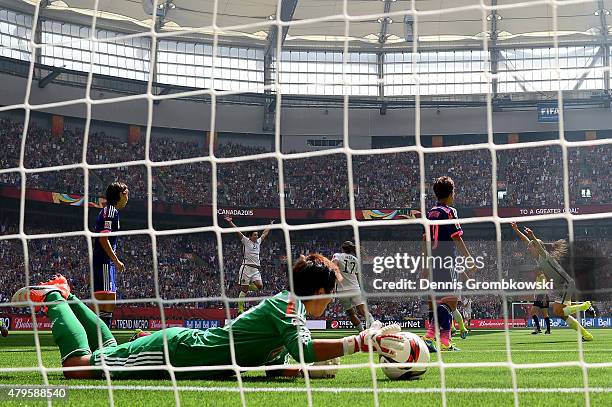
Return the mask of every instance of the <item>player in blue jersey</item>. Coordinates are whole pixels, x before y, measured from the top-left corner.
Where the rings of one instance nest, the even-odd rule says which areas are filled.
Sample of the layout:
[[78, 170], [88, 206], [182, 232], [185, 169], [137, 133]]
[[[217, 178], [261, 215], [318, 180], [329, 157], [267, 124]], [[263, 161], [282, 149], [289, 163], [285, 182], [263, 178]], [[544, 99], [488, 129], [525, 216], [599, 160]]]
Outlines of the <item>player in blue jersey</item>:
[[[445, 286], [451, 287], [460, 281], [456, 266], [457, 250], [464, 259], [473, 259], [462, 238], [463, 232], [459, 223], [451, 224], [434, 224], [430, 226], [431, 244], [431, 277], [426, 269], [424, 274], [426, 278], [431, 278], [431, 282], [436, 284], [435, 292], [442, 297], [437, 301], [436, 309], [438, 316], [438, 327], [440, 331], [440, 349], [445, 350], [456, 350], [451, 341], [451, 328], [453, 324], [453, 316], [458, 323], [461, 331], [461, 336], [464, 340], [468, 332], [464, 324], [461, 314], [457, 309], [459, 298], [454, 292], [454, 288], [445, 288]], [[448, 176], [439, 177], [434, 183], [433, 188], [438, 202], [427, 212], [427, 218], [432, 221], [458, 219], [457, 211], [452, 205], [454, 201], [454, 181]], [[423, 338], [431, 351], [436, 351], [435, 336], [436, 325], [433, 316], [433, 304], [430, 304], [429, 319], [429, 328]], [[475, 271], [475, 266], [467, 267], [471, 272]]]
[[[116, 301], [116, 272], [124, 272], [125, 266], [117, 256], [117, 236], [102, 236], [94, 238], [93, 259], [93, 286], [94, 298], [104, 301]], [[129, 190], [127, 185], [121, 182], [113, 182], [106, 188], [106, 205], [97, 216], [95, 229], [95, 233], [105, 233], [116, 232], [120, 230], [120, 217], [119, 210], [126, 207], [129, 197]], [[115, 303], [104, 303], [99, 305], [100, 317], [110, 329], [112, 321], [112, 315], [115, 307]]]

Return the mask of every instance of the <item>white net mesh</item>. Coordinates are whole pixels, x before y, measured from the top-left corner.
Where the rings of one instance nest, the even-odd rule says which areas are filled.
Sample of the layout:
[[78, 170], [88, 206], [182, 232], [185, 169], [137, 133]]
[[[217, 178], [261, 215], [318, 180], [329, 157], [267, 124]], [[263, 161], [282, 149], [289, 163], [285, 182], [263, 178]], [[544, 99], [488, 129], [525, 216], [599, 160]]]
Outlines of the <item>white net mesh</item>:
[[[0, 175], [20, 173], [20, 208], [18, 233], [0, 236], [2, 240], [19, 239], [23, 245], [25, 285], [31, 283], [29, 245], [38, 240], [79, 237], [86, 238], [90, 271], [93, 265], [91, 237], [101, 236], [90, 231], [89, 210], [83, 210], [83, 230], [73, 232], [28, 234], [25, 223], [27, 187], [26, 178], [46, 171], [83, 170], [84, 202], [89, 202], [92, 172], [116, 171], [120, 167], [146, 167], [147, 227], [116, 233], [121, 237], [144, 235], [150, 237], [153, 296], [119, 300], [118, 304], [154, 303], [159, 307], [162, 326], [167, 319], [164, 306], [190, 302], [223, 303], [228, 320], [237, 297], [227, 290], [230, 281], [224, 262], [224, 241], [231, 232], [252, 230], [252, 226], [236, 228], [221, 227], [219, 216], [212, 216], [212, 225], [179, 229], [160, 230], [155, 228], [153, 216], [155, 171], [173, 166], [209, 164], [212, 214], [218, 214], [219, 205], [218, 174], [224, 164], [275, 159], [278, 175], [280, 221], [268, 227], [283, 234], [285, 254], [289, 264], [296, 260], [292, 245], [293, 233], [346, 227], [351, 229], [360, 256], [362, 229], [413, 225], [422, 225], [429, 240], [431, 222], [426, 219], [429, 179], [427, 155], [438, 153], [467, 152], [473, 154], [482, 151], [490, 165], [490, 203], [492, 210], [490, 215], [461, 219], [463, 225], [494, 223], [496, 242], [502, 243], [502, 227], [508, 223], [525, 221], [525, 217], [500, 217], [498, 205], [498, 161], [501, 154], [521, 149], [560, 147], [562, 162], [563, 212], [529, 216], [529, 222], [563, 220], [567, 222], [567, 239], [574, 241], [574, 222], [610, 218], [612, 212], [575, 215], [571, 212], [569, 148], [609, 145], [611, 139], [568, 141], [565, 136], [564, 86], [568, 74], [561, 63], [558, 30], [559, 11], [566, 5], [598, 3], [583, 1], [551, 1], [493, 4], [478, 1], [471, 5], [419, 11], [417, 1], [403, 3], [391, 11], [365, 15], [352, 13], [350, 1], [336, 2], [342, 5], [338, 14], [286, 22], [281, 19], [283, 1], [279, 0], [276, 13], [268, 20], [247, 25], [221, 26], [217, 22], [219, 1], [213, 1], [210, 23], [202, 27], [180, 30], [181, 35], [204, 33], [212, 37], [210, 77], [205, 88], [168, 94], [154, 94], [154, 78], [149, 67], [142, 70], [147, 80], [146, 93], [103, 99], [92, 98], [96, 55], [104, 44], [120, 41], [150, 39], [150, 67], [155, 65], [159, 41], [176, 36], [178, 32], [157, 30], [153, 24], [143, 33], [107, 38], [95, 36], [100, 2], [95, 0], [92, 5], [92, 23], [89, 37], [67, 41], [38, 43], [36, 32], [41, 6], [37, 3], [29, 32], [30, 68], [23, 104], [1, 107], [0, 111], [24, 109], [25, 123], [22, 134], [19, 167], [0, 169]], [[410, 60], [404, 60], [403, 84], [395, 84], [395, 75], [370, 78], [367, 86], [363, 86], [362, 79], [351, 70], [351, 28], [373, 20], [390, 19], [410, 21], [414, 38], [419, 38], [420, 19], [470, 12], [479, 14], [483, 33], [490, 33], [492, 19], [505, 10], [528, 9], [535, 5], [545, 5], [550, 12], [553, 46], [550, 66], [544, 70], [556, 84], [559, 113], [558, 139], [518, 144], [499, 144], [494, 141], [494, 97], [491, 88], [507, 74], [491, 71], [490, 35], [481, 35], [479, 80], [473, 83], [474, 93], [486, 93], [486, 143], [426, 148], [421, 137], [421, 98], [432, 94], [432, 78], [419, 70], [419, 42], [411, 41]], [[584, 405], [590, 405], [591, 394], [610, 392], [610, 388], [589, 386], [589, 370], [611, 368], [612, 362], [586, 362], [583, 343], [578, 340], [576, 361], [517, 363], [510, 333], [511, 325], [504, 325], [504, 348], [495, 351], [505, 353], [505, 361], [449, 362], [440, 354], [428, 366], [439, 370], [439, 386], [430, 388], [414, 386], [391, 386], [379, 383], [377, 356], [371, 353], [360, 363], [343, 363], [338, 369], [356, 369], [371, 376], [371, 387], [318, 386], [306, 375], [302, 386], [253, 386], [244, 382], [243, 375], [255, 371], [270, 370], [275, 367], [246, 367], [237, 365], [235, 351], [231, 346], [231, 364], [223, 366], [174, 367], [167, 362], [159, 367], [168, 371], [171, 385], [155, 386], [117, 383], [110, 377], [115, 367], [103, 365], [105, 385], [67, 384], [72, 389], [108, 389], [108, 404], [115, 405], [114, 392], [120, 390], [173, 392], [176, 405], [181, 405], [181, 392], [239, 392], [241, 405], [248, 405], [248, 393], [306, 393], [308, 406], [315, 404], [316, 393], [371, 393], [374, 405], [379, 405], [383, 393], [439, 393], [441, 405], [447, 405], [450, 393], [512, 393], [514, 405], [519, 405], [520, 393], [584, 393]], [[285, 62], [277, 56], [283, 52], [284, 35], [276, 35], [276, 44], [270, 44], [276, 66], [268, 83], [254, 81], [233, 91], [223, 85], [226, 78], [217, 78], [220, 35], [224, 33], [256, 28], [271, 29], [281, 33], [288, 27], [313, 25], [329, 21], [344, 24], [341, 57], [340, 83], [333, 85], [343, 93], [342, 147], [288, 154], [282, 150], [281, 126], [283, 94], [294, 90], [282, 80]], [[215, 157], [215, 138], [209, 137], [208, 155], [166, 160], [152, 159], [152, 129], [155, 101], [203, 96], [210, 97], [210, 134], [217, 133], [216, 112], [219, 98], [240, 94], [245, 91], [268, 92], [274, 104], [274, 152], [234, 157]], [[362, 157], [388, 156], [394, 154], [416, 154], [418, 166], [418, 191], [421, 217], [410, 219], [364, 221], [358, 216], [354, 162]], [[346, 159], [346, 186], [350, 219], [320, 223], [292, 224], [286, 214], [290, 206], [285, 168], [293, 161], [337, 155]], [[179, 300], [163, 298], [158, 255], [164, 255], [158, 241], [193, 233], [215, 233], [220, 289], [217, 294]], [[390, 94], [413, 94], [415, 145], [380, 149], [351, 149], [349, 116], [355, 113], [349, 108], [352, 95], [369, 94], [372, 89], [391, 85]], [[144, 159], [113, 163], [92, 164], [88, 159], [92, 111], [96, 106], [141, 100], [147, 104], [147, 112]], [[29, 167], [26, 162], [27, 138], [31, 112], [84, 103], [87, 112], [81, 162], [53, 166]], [[50, 47], [73, 46], [75, 42], [86, 42], [90, 47], [90, 59], [84, 97], [77, 99], [41, 104], [31, 98], [37, 53]], [[521, 386], [517, 376], [522, 369], [578, 367], [583, 376], [576, 386], [544, 388]], [[511, 387], [488, 388], [447, 386], [448, 375], [461, 368], [497, 368], [511, 372]], [[184, 385], [175, 379], [176, 372], [218, 370], [223, 368], [236, 372], [236, 386], [222, 384], [201, 386]], [[48, 374], [68, 370], [46, 366], [37, 330], [34, 324], [37, 366], [33, 368], [1, 368], [3, 373], [36, 370], [42, 375], [44, 385], [49, 385]], [[323, 93], [329, 84], [307, 79], [297, 92]], [[510, 299], [505, 291], [493, 291], [501, 300], [503, 318], [514, 320], [514, 312], [508, 309]], [[593, 64], [575, 72], [576, 76], [609, 71], [609, 67]], [[405, 298], [405, 293], [382, 294], [363, 292], [365, 299]], [[500, 280], [507, 273], [501, 261], [497, 261]], [[503, 259], [501, 243], [495, 247], [497, 259]], [[301, 368], [318, 370], [306, 364], [300, 351]], [[243, 299], [248, 302], [261, 300], [260, 296]], [[164, 346], [168, 354], [168, 341], [164, 336]], [[161, 5], [163, 1], [154, 1], [154, 8]], [[437, 224], [453, 224], [450, 219]], [[289, 287], [294, 284], [289, 272]], [[486, 290], [478, 294], [492, 294]]]

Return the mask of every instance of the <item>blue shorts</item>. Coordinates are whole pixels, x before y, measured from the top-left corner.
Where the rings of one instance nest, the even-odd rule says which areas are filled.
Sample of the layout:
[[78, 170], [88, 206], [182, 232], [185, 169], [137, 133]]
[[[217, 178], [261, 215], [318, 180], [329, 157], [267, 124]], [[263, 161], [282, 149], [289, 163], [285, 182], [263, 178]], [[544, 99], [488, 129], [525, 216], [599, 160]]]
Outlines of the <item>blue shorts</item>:
[[[432, 277], [431, 281], [436, 283], [447, 284], [451, 284], [459, 281], [459, 277], [457, 273], [454, 268], [439, 267], [432, 270]], [[447, 294], [454, 293], [460, 291], [454, 287], [438, 286], [433, 290], [439, 294]]]
[[94, 262], [93, 270], [94, 284], [93, 289], [94, 293], [97, 292], [116, 292], [116, 271], [114, 263], [111, 262], [107, 263], [98, 263]]

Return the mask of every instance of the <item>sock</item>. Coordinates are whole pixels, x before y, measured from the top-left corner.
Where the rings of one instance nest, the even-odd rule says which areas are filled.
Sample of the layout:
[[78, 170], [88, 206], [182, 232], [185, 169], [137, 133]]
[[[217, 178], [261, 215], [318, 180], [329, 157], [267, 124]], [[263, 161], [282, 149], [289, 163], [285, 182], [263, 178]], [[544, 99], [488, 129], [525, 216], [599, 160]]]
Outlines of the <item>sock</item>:
[[360, 333], [362, 330], [363, 332], [364, 328], [363, 323], [360, 322], [356, 327]]
[[62, 362], [67, 358], [71, 356], [81, 356], [91, 354], [85, 329], [81, 324], [69, 305], [65, 301], [59, 292], [52, 292], [46, 296], [45, 301], [54, 302], [58, 301], [58, 303], [48, 305], [47, 314], [52, 322], [52, 334], [55, 342], [59, 348]]
[[585, 311], [591, 307], [590, 303], [586, 302], [583, 303], [574, 305], [569, 305], [563, 308], [563, 312], [565, 316], [568, 316], [577, 312], [581, 311]]
[[550, 331], [551, 326], [550, 323], [550, 319], [549, 317], [545, 317], [545, 322], [547, 331]]
[[451, 330], [449, 329], [441, 329], [440, 332], [440, 342], [445, 346], [449, 346], [451, 342]]
[[[452, 323], [452, 315], [450, 310], [447, 306], [443, 304], [437, 305], [438, 325], [440, 329], [440, 335], [442, 338], [442, 331], [448, 330], [448, 333], [450, 336], [450, 332]], [[425, 336], [428, 338], [435, 338], [435, 325], [433, 315], [433, 311], [430, 312], [431, 317], [429, 327]]]
[[591, 334], [583, 327], [580, 324], [576, 319], [571, 316], [568, 316], [566, 320], [567, 325], [573, 329], [580, 332], [583, 336], [587, 336]]
[[432, 339], [435, 338], [435, 327], [433, 315], [433, 311], [428, 311], [428, 316], [429, 326], [424, 337]]
[[537, 315], [533, 315], [532, 318], [534, 322], [534, 326], [538, 331], [541, 330], [538, 316]]
[[459, 310], [455, 309], [452, 313], [453, 317], [458, 324], [459, 326], [460, 331], [463, 331], [467, 330], [465, 326], [463, 318]]
[[250, 283], [248, 287], [250, 291], [256, 291], [258, 290], [257, 286], [253, 283]]
[[366, 323], [368, 327], [374, 322], [374, 320], [373, 316], [369, 313], [367, 313], [366, 316]]
[[429, 322], [429, 326], [426, 332], [425, 337], [430, 339], [434, 339], [435, 337], [435, 325], [432, 319]]
[[[238, 303], [238, 309], [239, 313], [245, 312], [244, 311], [244, 301], [239, 300]], [[239, 298], [243, 298], [246, 297], [246, 293], [242, 291], [240, 291], [239, 296]]]
[[93, 351], [99, 348], [98, 329], [100, 330], [103, 347], [117, 346], [117, 343], [109, 328], [109, 324], [112, 320], [112, 313], [106, 313], [111, 315], [110, 316], [109, 322], [101, 320], [105, 313], [101, 312], [100, 318], [74, 295], [72, 293], [67, 297], [70, 302], [69, 306], [85, 330], [89, 344], [89, 348]]

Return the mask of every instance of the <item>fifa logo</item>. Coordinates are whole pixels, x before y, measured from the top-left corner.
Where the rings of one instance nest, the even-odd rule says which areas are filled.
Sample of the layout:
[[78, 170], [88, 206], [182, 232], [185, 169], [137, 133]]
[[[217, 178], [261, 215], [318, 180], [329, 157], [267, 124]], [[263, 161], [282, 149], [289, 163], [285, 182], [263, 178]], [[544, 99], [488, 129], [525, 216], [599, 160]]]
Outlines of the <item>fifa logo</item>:
[[540, 113], [541, 115], [552, 116], [554, 115], [555, 116], [559, 114], [559, 110], [558, 107], [548, 106], [550, 107], [543, 107], [540, 109]]

